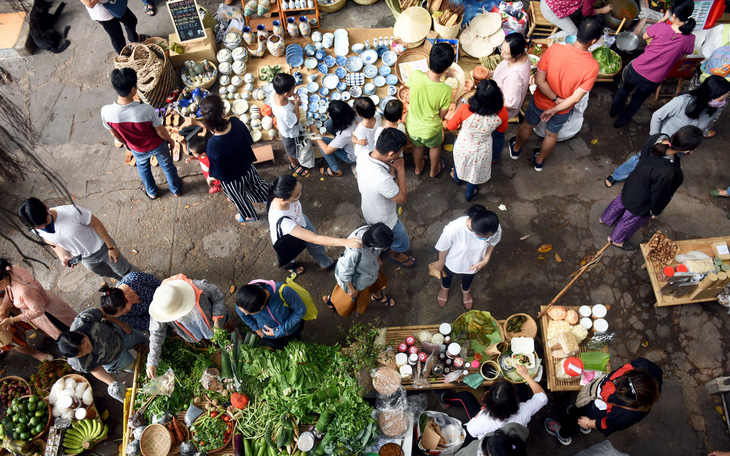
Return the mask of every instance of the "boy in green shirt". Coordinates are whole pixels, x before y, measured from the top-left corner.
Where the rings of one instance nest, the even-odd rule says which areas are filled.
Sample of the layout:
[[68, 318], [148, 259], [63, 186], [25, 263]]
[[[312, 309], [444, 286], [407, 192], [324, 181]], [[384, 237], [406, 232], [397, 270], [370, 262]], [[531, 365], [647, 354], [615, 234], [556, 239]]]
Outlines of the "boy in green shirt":
[[439, 176], [446, 166], [444, 161], [440, 157], [443, 138], [442, 121], [449, 109], [453, 94], [451, 87], [439, 80], [453, 62], [455, 56], [453, 47], [446, 43], [438, 43], [431, 48], [429, 59], [429, 69], [425, 74], [418, 70], [413, 71], [406, 83], [410, 90], [410, 106], [406, 121], [406, 129], [413, 145], [413, 157], [415, 164], [415, 174], [420, 176], [425, 167], [424, 152], [427, 146], [431, 160], [430, 176], [435, 178]]

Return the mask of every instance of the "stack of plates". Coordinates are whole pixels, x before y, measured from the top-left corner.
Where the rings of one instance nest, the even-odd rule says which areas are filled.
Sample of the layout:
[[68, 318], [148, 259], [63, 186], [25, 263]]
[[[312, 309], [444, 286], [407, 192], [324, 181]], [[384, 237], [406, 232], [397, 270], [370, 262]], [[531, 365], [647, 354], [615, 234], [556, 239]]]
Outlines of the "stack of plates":
[[337, 29], [334, 33], [334, 52], [336, 56], [345, 56], [349, 53], [350, 47], [348, 34], [347, 30], [343, 29]]
[[287, 64], [291, 67], [301, 67], [304, 62], [304, 50], [301, 45], [297, 44], [289, 44], [286, 49], [286, 60]]

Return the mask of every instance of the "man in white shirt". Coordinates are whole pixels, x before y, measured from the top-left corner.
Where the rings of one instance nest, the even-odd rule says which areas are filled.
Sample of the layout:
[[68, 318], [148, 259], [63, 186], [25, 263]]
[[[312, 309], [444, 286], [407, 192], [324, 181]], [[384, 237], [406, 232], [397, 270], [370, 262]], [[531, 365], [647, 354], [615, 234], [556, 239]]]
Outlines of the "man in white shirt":
[[37, 198], [31, 197], [22, 203], [18, 211], [19, 217], [52, 247], [64, 266], [75, 267], [75, 262], [69, 265], [69, 261], [72, 257], [81, 256], [81, 263], [91, 271], [103, 277], [108, 277], [120, 280], [128, 273], [140, 271], [120, 253], [113, 240], [100, 220], [89, 211], [81, 207], [69, 205], [47, 208], [45, 204]]
[[[374, 151], [357, 157], [357, 165], [358, 173], [357, 178], [358, 186], [361, 196], [361, 207], [366, 223], [371, 224], [382, 222], [393, 230], [394, 241], [390, 249], [388, 260], [401, 266], [411, 268], [415, 266], [416, 259], [406, 253], [410, 246], [410, 240], [402, 222], [398, 219], [396, 205], [406, 203], [407, 193], [404, 160], [400, 157], [400, 153], [407, 143], [406, 135], [394, 128], [388, 128], [383, 130], [379, 137]], [[396, 172], [396, 182], [390, 175], [388, 170], [392, 167]]]

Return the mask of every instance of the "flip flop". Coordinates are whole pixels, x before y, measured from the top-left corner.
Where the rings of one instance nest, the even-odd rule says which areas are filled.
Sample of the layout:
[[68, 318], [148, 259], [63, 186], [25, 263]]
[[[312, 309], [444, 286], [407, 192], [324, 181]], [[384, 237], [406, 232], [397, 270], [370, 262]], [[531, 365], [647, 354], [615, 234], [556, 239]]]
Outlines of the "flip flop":
[[153, 200], [157, 199], [157, 196], [152, 196], [145, 191], [147, 190], [143, 187], [140, 187], [141, 191], [146, 195], [148, 199]]
[[330, 311], [334, 313], [336, 313], [336, 309], [334, 305], [331, 301], [331, 295], [326, 295], [328, 296], [323, 296], [322, 300]]
[[387, 260], [402, 267], [411, 268], [415, 267], [416, 263], [417, 263], [416, 259], [412, 256], [406, 254], [407, 257], [409, 262], [413, 263], [409, 265], [404, 262], [400, 262], [395, 260], [390, 256], [387, 257]]
[[153, 16], [155, 15], [155, 11], [154, 6], [150, 4], [146, 4], [144, 8], [144, 12], [149, 16]]
[[608, 176], [604, 181], [604, 183], [607, 188], [611, 188], [615, 182], [615, 180], [612, 176]]
[[299, 275], [303, 274], [305, 272], [305, 268], [303, 266], [293, 262], [292, 263], [285, 265], [284, 268], [286, 270], [291, 274], [292, 273]]
[[180, 159], [181, 146], [180, 143], [176, 142], [173, 148], [173, 160], [175, 161], [179, 161]]
[[395, 306], [395, 302], [392, 298], [392, 297], [384, 294], [381, 289], [381, 296], [379, 299], [375, 297], [375, 294], [371, 294], [371, 299], [374, 301], [382, 303], [387, 307], [393, 307]]
[[710, 191], [710, 195], [714, 197], [721, 197], [725, 198], [730, 197], [729, 195], [722, 195], [719, 193], [720, 189], [714, 189]]
[[438, 173], [434, 176], [432, 177], [435, 179], [439, 178], [440, 176], [446, 168], [446, 165], [444, 160], [442, 159], [439, 160], [440, 168], [440, 169]]

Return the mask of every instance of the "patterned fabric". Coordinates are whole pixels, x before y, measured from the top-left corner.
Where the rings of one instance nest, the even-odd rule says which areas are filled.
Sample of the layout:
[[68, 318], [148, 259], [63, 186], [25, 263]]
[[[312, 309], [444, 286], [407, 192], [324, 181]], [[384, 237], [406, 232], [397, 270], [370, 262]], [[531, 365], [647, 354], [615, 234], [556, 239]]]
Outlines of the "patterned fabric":
[[491, 133], [503, 123], [498, 115], [483, 116], [472, 113], [463, 123], [453, 149], [454, 165], [459, 178], [473, 184], [480, 184], [488, 181], [491, 177], [492, 145]]
[[119, 283], [129, 286], [134, 292], [140, 298], [141, 302], [133, 305], [129, 312], [118, 319], [128, 324], [138, 331], [148, 331], [150, 319], [149, 312], [149, 307], [154, 295], [155, 290], [160, 286], [161, 281], [149, 274], [141, 272], [134, 272], [125, 275]]
[[610, 237], [613, 243], [620, 244], [627, 240], [639, 229], [651, 219], [651, 215], [643, 216], [636, 216], [624, 207], [621, 198], [621, 194], [618, 195], [606, 209], [601, 217], [602, 222], [609, 226], [616, 225]]
[[80, 312], [69, 329], [80, 332], [88, 337], [93, 347], [90, 353], [82, 357], [73, 357], [68, 359], [68, 364], [76, 371], [88, 373], [100, 366], [110, 364], [119, 359], [124, 350], [124, 335], [120, 327], [104, 320], [101, 310], [93, 308]]

